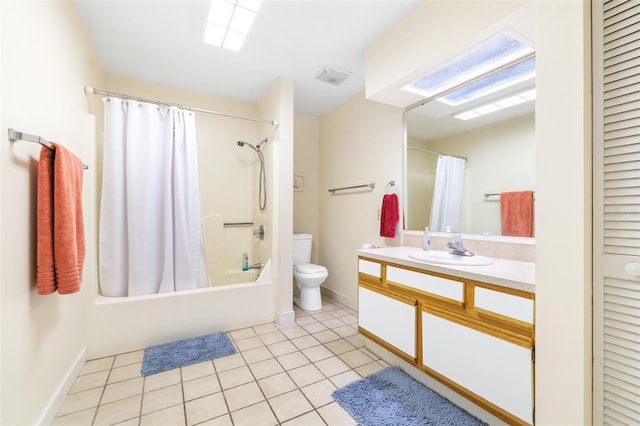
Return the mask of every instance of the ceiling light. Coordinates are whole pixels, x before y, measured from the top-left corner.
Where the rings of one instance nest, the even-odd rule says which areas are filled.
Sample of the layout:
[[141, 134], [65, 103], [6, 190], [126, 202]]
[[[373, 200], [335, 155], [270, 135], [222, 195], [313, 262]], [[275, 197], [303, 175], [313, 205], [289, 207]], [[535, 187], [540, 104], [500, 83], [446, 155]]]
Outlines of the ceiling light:
[[481, 116], [482, 115], [478, 113], [473, 111], [468, 111], [455, 116], [455, 118], [461, 119], [462, 120], [466, 120], [477, 117]]
[[212, 0], [205, 30], [204, 41], [209, 44], [213, 45], [237, 52], [240, 50], [250, 29], [262, 0]]
[[325, 66], [317, 73], [316, 72], [315, 78], [321, 81], [329, 83], [337, 86], [341, 84], [351, 73], [351, 72], [344, 70], [338, 69], [333, 67]]
[[520, 96], [512, 96], [495, 102], [495, 104], [501, 107], [501, 108], [505, 108], [526, 102], [528, 100]]
[[532, 100], [536, 99], [536, 91], [537, 90], [533, 89], [518, 95], [527, 100]]
[[510, 107], [535, 99], [535, 94], [536, 90], [532, 89], [523, 93], [499, 100], [464, 112], [456, 115], [453, 117], [462, 120], [467, 120], [475, 118]]
[[503, 108], [495, 104], [488, 104], [474, 109], [473, 111], [479, 114], [484, 115], [497, 111], [502, 109]]
[[499, 69], [510, 63], [529, 56], [535, 51], [532, 47], [504, 33], [500, 33], [485, 42], [426, 74], [404, 87], [403, 90], [411, 92], [430, 98], [446, 92], [465, 83]]

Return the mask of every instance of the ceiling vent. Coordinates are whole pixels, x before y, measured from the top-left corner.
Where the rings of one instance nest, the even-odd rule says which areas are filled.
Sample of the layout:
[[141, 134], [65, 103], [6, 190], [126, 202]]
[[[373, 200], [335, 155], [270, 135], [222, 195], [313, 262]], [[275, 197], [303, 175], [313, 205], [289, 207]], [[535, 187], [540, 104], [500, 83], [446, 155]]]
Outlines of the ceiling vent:
[[351, 72], [343, 70], [328, 66], [324, 66], [315, 76], [315, 78], [321, 81], [332, 84], [337, 86], [344, 82]]

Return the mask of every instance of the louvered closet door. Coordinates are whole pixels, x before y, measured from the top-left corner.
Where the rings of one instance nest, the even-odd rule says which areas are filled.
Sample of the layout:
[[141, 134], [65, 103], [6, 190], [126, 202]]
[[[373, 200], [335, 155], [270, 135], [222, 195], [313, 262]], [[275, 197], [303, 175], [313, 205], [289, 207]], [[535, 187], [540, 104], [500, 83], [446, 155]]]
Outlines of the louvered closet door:
[[596, 1], [591, 2], [593, 6], [594, 122], [594, 288], [594, 401], [593, 425], [640, 425], [640, 1]]

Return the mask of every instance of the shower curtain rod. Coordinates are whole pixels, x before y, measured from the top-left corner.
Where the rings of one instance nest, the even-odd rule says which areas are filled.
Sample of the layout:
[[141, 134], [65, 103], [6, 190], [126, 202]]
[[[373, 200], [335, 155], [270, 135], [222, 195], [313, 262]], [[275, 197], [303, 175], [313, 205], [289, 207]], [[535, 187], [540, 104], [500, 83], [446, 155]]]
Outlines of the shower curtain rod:
[[192, 111], [199, 112], [232, 118], [274, 125], [278, 125], [278, 121], [257, 119], [255, 118], [241, 116], [225, 113], [208, 110], [171, 103], [147, 99], [140, 97], [131, 96], [97, 89], [85, 85], [85, 92], [88, 94], [92, 94], [105, 95], [109, 97], [114, 97], [126, 100], [130, 99], [135, 101], [151, 103], [158, 105], [169, 106], [175, 106]]
[[450, 154], [438, 152], [421, 148], [411, 147], [408, 146], [407, 149], [414, 150], [422, 152], [440, 155], [443, 155], [461, 159], [468, 160], [466, 157], [462, 156], [458, 156]]

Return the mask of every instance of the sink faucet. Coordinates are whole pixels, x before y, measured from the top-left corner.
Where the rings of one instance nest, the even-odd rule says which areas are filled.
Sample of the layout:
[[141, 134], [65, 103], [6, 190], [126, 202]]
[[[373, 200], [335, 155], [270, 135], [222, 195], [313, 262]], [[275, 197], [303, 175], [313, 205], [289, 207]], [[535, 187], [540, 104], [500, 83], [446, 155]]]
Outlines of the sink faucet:
[[474, 256], [474, 253], [465, 248], [463, 244], [461, 236], [457, 233], [452, 233], [450, 242], [446, 245], [450, 248], [450, 253], [455, 255], [466, 256]]
[[261, 269], [262, 267], [261, 263], [255, 263], [250, 265], [249, 264], [248, 269]]

